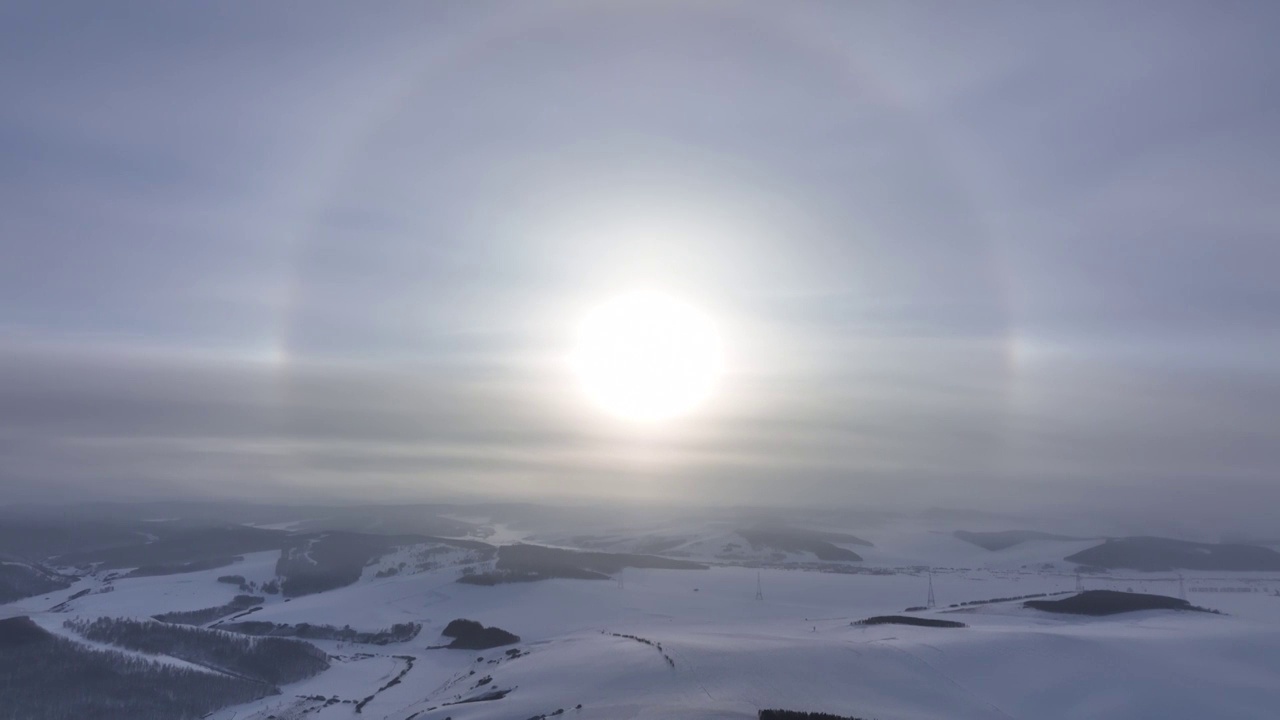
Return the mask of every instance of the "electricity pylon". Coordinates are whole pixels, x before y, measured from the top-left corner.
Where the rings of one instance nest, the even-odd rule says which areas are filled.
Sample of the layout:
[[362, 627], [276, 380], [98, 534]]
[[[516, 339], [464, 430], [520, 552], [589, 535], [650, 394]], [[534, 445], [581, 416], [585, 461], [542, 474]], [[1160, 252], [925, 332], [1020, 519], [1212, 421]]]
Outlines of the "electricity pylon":
[[932, 579], [933, 576], [931, 571], [928, 576], [928, 593], [926, 607], [932, 609], [936, 607], [936, 601]]
[[760, 573], [758, 571], [757, 576], [757, 591], [755, 595], [755, 600], [759, 601], [763, 601], [763, 597], [761, 579]]

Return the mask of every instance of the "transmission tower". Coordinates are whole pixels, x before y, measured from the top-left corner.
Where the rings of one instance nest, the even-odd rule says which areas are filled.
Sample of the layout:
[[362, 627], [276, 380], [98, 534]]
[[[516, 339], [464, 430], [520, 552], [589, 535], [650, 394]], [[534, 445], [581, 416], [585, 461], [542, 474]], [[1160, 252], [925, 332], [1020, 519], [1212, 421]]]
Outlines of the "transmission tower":
[[759, 601], [763, 601], [762, 585], [760, 573], [758, 571], [757, 576], [757, 591], [755, 595], [755, 600]]
[[1076, 584], [1075, 591], [1079, 592], [1084, 590], [1084, 586], [1082, 578], [1080, 574], [1077, 572], [1075, 576], [1076, 580]]
[[1179, 590], [1179, 598], [1186, 601], [1186, 593], [1184, 579], [1183, 575], [1179, 574], [1178, 578]]
[[932, 580], [933, 576], [931, 571], [928, 575], [928, 593], [926, 607], [932, 609], [936, 607], [936, 603], [934, 589]]

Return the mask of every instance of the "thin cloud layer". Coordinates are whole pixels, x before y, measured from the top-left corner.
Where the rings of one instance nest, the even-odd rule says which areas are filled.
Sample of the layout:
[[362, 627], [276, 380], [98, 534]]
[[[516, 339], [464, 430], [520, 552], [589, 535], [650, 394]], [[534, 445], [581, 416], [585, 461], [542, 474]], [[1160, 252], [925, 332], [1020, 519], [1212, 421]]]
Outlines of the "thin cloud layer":
[[[647, 3], [350, 7], [342, 3], [224, 9], [155, 5], [127, 15], [104, 4], [17, 3], [0, 12], [2, 262], [0, 272], [0, 491], [13, 500], [71, 496], [368, 497], [488, 496], [653, 498], [695, 501], [1093, 506], [1116, 500], [1141, 505], [1152, 490], [1201, 504], [1225, 483], [1222, 515], [1274, 505], [1280, 375], [1267, 360], [1280, 346], [1276, 189], [1280, 90], [1272, 70], [1280, 15], [1266, 4], [1077, 4], [983, 10], [952, 5], [732, 3], [684, 7]], [[731, 368], [714, 403], [670, 428], [642, 433], [601, 420], [582, 399], [562, 363], [572, 325], [596, 302], [629, 289], [656, 286], [692, 299], [723, 323]]]

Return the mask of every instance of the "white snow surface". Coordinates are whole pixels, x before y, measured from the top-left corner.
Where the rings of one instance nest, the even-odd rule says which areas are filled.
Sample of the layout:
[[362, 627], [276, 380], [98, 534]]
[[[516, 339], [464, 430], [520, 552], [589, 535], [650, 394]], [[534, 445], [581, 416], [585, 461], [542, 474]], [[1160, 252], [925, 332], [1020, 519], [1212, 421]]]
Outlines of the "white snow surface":
[[[357, 718], [403, 720], [523, 720], [562, 709], [571, 720], [645, 718], [754, 718], [760, 708], [788, 708], [883, 720], [1254, 719], [1275, 720], [1280, 697], [1280, 578], [1267, 573], [1184, 573], [1188, 599], [1228, 614], [1156, 611], [1089, 619], [1022, 609], [1020, 601], [950, 609], [950, 603], [1073, 589], [1077, 578], [1061, 558], [1090, 543], [1037, 541], [993, 553], [937, 532], [855, 533], [877, 547], [848, 546], [867, 560], [855, 566], [886, 574], [717, 566], [707, 570], [624, 570], [617, 581], [554, 580], [484, 587], [456, 583], [463, 551], [439, 556], [443, 566], [377, 578], [376, 570], [411, 562], [415, 548], [404, 549], [367, 568], [360, 582], [345, 588], [289, 600], [274, 596], [249, 619], [285, 623], [324, 623], [370, 631], [408, 620], [425, 625], [414, 641], [383, 646], [317, 641], [332, 657], [332, 669], [262, 700], [217, 711], [212, 720], [326, 720]], [[236, 573], [260, 583], [272, 577], [278, 552], [252, 554], [233, 566], [180, 575], [113, 580], [113, 592], [90, 594], [70, 602], [65, 613], [49, 610], [78, 590], [103, 587], [103, 581], [89, 576], [67, 590], [0, 606], [0, 617], [28, 614], [52, 630], [71, 617], [147, 615], [219, 605], [241, 592], [215, 578]], [[519, 657], [507, 659], [504, 648], [476, 651], [437, 649], [444, 624], [462, 616], [520, 634]], [[925, 604], [928, 578], [915, 565], [933, 565], [938, 608], [918, 615], [963, 621], [970, 627], [957, 629], [851, 625], [851, 621]], [[1084, 577], [1085, 587], [1178, 594], [1177, 576], [1169, 573], [1113, 573], [1110, 578]], [[715, 547], [726, 536], [719, 530], [682, 542], [684, 548]], [[511, 690], [503, 699], [447, 705], [494, 689]], [[642, 637], [661, 645], [660, 649], [612, 633]], [[1224, 588], [1248, 588], [1252, 592], [1208, 592]], [[756, 601], [757, 577], [765, 599]]]

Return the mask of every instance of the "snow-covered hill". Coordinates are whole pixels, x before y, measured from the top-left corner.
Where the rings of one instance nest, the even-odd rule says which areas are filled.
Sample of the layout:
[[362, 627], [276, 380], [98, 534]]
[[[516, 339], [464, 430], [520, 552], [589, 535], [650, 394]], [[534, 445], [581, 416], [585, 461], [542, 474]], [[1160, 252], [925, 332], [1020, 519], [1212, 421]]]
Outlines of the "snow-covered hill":
[[[1280, 574], [1189, 572], [1183, 574], [1126, 572], [1082, 576], [1061, 558], [1093, 542], [1038, 537], [992, 551], [925, 526], [906, 523], [867, 528], [823, 527], [822, 532], [850, 532], [870, 543], [835, 543], [863, 556], [860, 562], [822, 562], [811, 553], [752, 547], [737, 524], [672, 524], [569, 536], [501, 529], [502, 538], [559, 540], [556, 545], [604, 551], [650, 552], [708, 562], [709, 569], [623, 569], [608, 580], [549, 580], [482, 586], [457, 583], [465, 569], [493, 562], [485, 546], [428, 541], [397, 545], [369, 562], [351, 585], [291, 598], [262, 591], [275, 577], [280, 550], [250, 553], [228, 567], [163, 576], [129, 577], [119, 570], [87, 572], [70, 587], [0, 606], [0, 617], [29, 614], [42, 627], [75, 640], [61, 625], [67, 618], [142, 617], [227, 604], [244, 590], [224, 576], [238, 576], [263, 599], [247, 620], [280, 625], [327, 625], [371, 632], [406, 622], [424, 626], [415, 639], [381, 646], [319, 639], [313, 642], [330, 655], [330, 669], [263, 699], [215, 712], [212, 720], [330, 720], [358, 718], [401, 720], [572, 718], [752, 718], [761, 707], [781, 707], [891, 720], [1138, 718], [1273, 718], [1280, 693]], [[1090, 588], [1186, 595], [1193, 603], [1223, 610], [1227, 615], [1166, 611], [1092, 618], [1052, 615], [1009, 602], [972, 605], [973, 601], [1073, 590], [1080, 581]], [[478, 651], [437, 649], [446, 623], [466, 617], [520, 635], [517, 645]], [[852, 625], [857, 620], [925, 604], [930, 581], [929, 567], [938, 607], [914, 614], [964, 622], [964, 629]]]
[[[939, 616], [962, 619], [969, 628], [854, 627], [850, 621], [923, 603], [928, 581], [922, 574], [847, 574], [775, 569], [758, 571], [763, 600], [755, 600], [757, 570], [721, 566], [704, 571], [624, 570], [620, 582], [561, 580], [482, 587], [458, 584], [456, 566], [377, 578], [375, 572], [345, 588], [288, 600], [271, 596], [254, 620], [376, 628], [407, 621], [423, 622], [425, 631], [410, 643], [382, 646], [316, 642], [335, 658], [330, 671], [285, 688], [285, 694], [218, 712], [216, 719], [356, 718], [355, 706], [364, 700], [359, 717], [426, 720], [484, 718], [521, 720], [562, 709], [572, 718], [752, 717], [760, 707], [791, 707], [889, 719], [1167, 717], [1267, 718], [1280, 698], [1280, 599], [1263, 592], [1214, 594], [1229, 616], [1156, 612], [1102, 619], [1065, 618], [1022, 609], [1015, 603], [978, 606]], [[228, 598], [237, 590], [215, 580], [225, 569], [177, 576], [115, 579], [113, 592], [80, 596], [62, 613], [46, 612], [92, 579], [72, 589], [6, 606], [5, 614], [33, 614], [43, 626], [55, 629], [64, 617], [104, 615], [142, 617], [166, 610], [192, 609]], [[1070, 589], [1075, 578], [1059, 574], [970, 569], [936, 573], [934, 583], [942, 613], [950, 603]], [[521, 635], [514, 659], [500, 649], [485, 651], [430, 650], [446, 622], [467, 616]], [[263, 580], [274, 559], [264, 552], [229, 569]], [[1217, 580], [1192, 576], [1191, 588], [1245, 582], [1244, 576]], [[510, 690], [503, 699], [455, 704], [496, 690]], [[656, 648], [618, 635], [640, 636], [662, 646]]]

